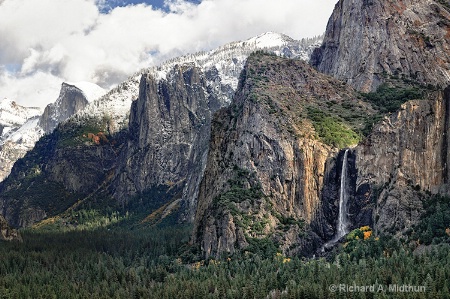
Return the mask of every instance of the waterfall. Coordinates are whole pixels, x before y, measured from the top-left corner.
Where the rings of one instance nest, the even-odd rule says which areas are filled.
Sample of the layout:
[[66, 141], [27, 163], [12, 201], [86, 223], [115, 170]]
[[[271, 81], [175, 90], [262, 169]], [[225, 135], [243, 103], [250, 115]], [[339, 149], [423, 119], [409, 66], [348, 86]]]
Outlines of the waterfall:
[[332, 240], [323, 245], [321, 249], [322, 252], [331, 247], [337, 242], [344, 236], [348, 233], [348, 228], [349, 224], [348, 215], [347, 204], [348, 200], [347, 185], [347, 175], [348, 165], [347, 161], [348, 157], [348, 149], [346, 149], [343, 157], [342, 164], [340, 188], [339, 197], [339, 210], [337, 228], [337, 232]]
[[348, 223], [349, 225], [348, 216], [347, 205], [348, 197], [346, 185], [347, 175], [347, 168], [348, 149], [346, 149], [344, 155], [342, 163], [341, 178], [340, 189], [339, 208], [339, 212], [338, 219], [336, 240], [338, 240], [342, 237], [348, 233]]

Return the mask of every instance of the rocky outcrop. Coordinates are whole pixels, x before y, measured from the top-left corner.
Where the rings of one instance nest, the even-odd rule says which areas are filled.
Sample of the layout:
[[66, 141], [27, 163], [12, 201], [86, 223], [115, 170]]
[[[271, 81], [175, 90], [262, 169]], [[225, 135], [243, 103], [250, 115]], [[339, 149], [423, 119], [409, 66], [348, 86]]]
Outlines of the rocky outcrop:
[[187, 218], [192, 219], [199, 185], [206, 162], [212, 114], [223, 105], [213, 93], [208, 93], [205, 77], [197, 67], [188, 64], [180, 66], [175, 66], [173, 70], [167, 74], [166, 79], [157, 80], [150, 74], [142, 76], [138, 100], [133, 103], [130, 116], [129, 132], [130, 140], [125, 151], [120, 160], [124, 163], [118, 168], [115, 184], [114, 196], [121, 200], [159, 186], [165, 186], [169, 190], [178, 190], [175, 194], [180, 197], [185, 205]]
[[75, 86], [66, 83], [62, 83], [60, 93], [58, 99], [54, 103], [47, 105], [44, 111], [39, 120], [38, 124], [44, 131], [48, 133], [52, 131], [60, 122], [64, 121], [73, 115], [87, 106], [88, 101], [82, 90]]
[[374, 129], [371, 135], [355, 149], [358, 174], [357, 190], [359, 203], [366, 202], [366, 206], [371, 206], [374, 212], [373, 221], [379, 230], [399, 233], [417, 223], [423, 210], [422, 200], [428, 194], [448, 194], [449, 190], [448, 182], [450, 157], [448, 151], [449, 141], [447, 136], [449, 129], [450, 87], [441, 92], [435, 92], [427, 95], [426, 99], [410, 101], [404, 104], [398, 112], [384, 118]]
[[0, 240], [8, 241], [12, 241], [14, 240], [18, 241], [22, 241], [22, 240], [21, 236], [17, 230], [10, 228], [10, 227], [2, 215], [0, 215]]
[[347, 82], [359, 90], [367, 92], [375, 89], [389, 77], [401, 77], [414, 80], [421, 83], [446, 87], [450, 79], [450, 11], [448, 1], [408, 0], [395, 1], [389, 0], [374, 1], [370, 0], [340, 0], [336, 5], [333, 13], [329, 20], [322, 46], [315, 50], [311, 58], [311, 64], [320, 71]]
[[[308, 116], [308, 108], [319, 107], [324, 111], [341, 110], [343, 105], [355, 104], [354, 114], [370, 114], [370, 109], [360, 102], [352, 89], [329, 77], [318, 73], [305, 63], [262, 54], [255, 54], [249, 58], [241, 77], [240, 87], [231, 106], [221, 110], [214, 116], [206, 171], [201, 184], [194, 226], [193, 240], [200, 245], [206, 257], [233, 253], [237, 250], [246, 248], [256, 240], [268, 240], [280, 245], [281, 250], [288, 254], [300, 253], [305, 254], [311, 253], [322, 241], [317, 234], [332, 235], [336, 209], [332, 209], [329, 216], [323, 214], [322, 198], [326, 180], [333, 180], [326, 166], [333, 165], [337, 149], [320, 141]], [[329, 206], [337, 206], [336, 198], [329, 197]], [[330, 230], [325, 232], [313, 228], [328, 226]], [[334, 101], [332, 109], [329, 101]]]
[[78, 123], [72, 120], [56, 128], [52, 133], [45, 135], [37, 142], [35, 147], [15, 163], [10, 175], [0, 185], [0, 201], [1, 213], [12, 227], [27, 227], [47, 217], [51, 217], [63, 212], [76, 203], [81, 202], [90, 195], [103, 190], [112, 178], [116, 164], [117, 155], [120, 151], [123, 143], [121, 135], [110, 136], [97, 143], [89, 139], [86, 131], [93, 130], [94, 135], [102, 130], [102, 126], [94, 120], [84, 123]]
[[[103, 196], [112, 205], [111, 197], [121, 204], [121, 209], [126, 209], [129, 202], [137, 209], [137, 202], [145, 201], [151, 203], [173, 200], [167, 207], [173, 207], [182, 202], [183, 220], [192, 221], [200, 182], [206, 164], [211, 116], [216, 110], [229, 104], [236, 88], [239, 74], [249, 53], [261, 49], [292, 57], [308, 59], [313, 40], [295, 41], [281, 34], [269, 33], [242, 42], [232, 43], [211, 51], [188, 55], [169, 61], [159, 66], [140, 71], [102, 97], [92, 102], [53, 133], [51, 133], [59, 119], [65, 117], [60, 111], [74, 113], [84, 106], [86, 93], [71, 84], [63, 84], [60, 96], [55, 104], [49, 106], [38, 122], [49, 134], [31, 154], [18, 162], [13, 171], [12, 178], [0, 185], [0, 198], [3, 213], [14, 226], [28, 226], [46, 217], [50, 217], [74, 203], [75, 198], [93, 200], [99, 196], [93, 195], [99, 187]], [[44, 187], [57, 193], [53, 202], [41, 194], [47, 192]]]

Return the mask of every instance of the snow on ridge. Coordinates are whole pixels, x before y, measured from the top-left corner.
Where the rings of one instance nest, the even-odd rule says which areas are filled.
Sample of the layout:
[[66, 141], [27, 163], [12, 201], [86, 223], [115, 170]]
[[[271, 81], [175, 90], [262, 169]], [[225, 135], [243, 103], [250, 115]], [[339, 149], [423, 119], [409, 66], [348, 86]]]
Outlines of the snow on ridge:
[[27, 107], [16, 104], [16, 102], [8, 98], [4, 98], [4, 99], [0, 101], [0, 124], [6, 126], [19, 125], [24, 124], [26, 120], [30, 118], [41, 114], [42, 112], [41, 108], [37, 107]]
[[11, 141], [17, 143], [19, 143], [28, 148], [32, 148], [34, 145], [44, 133], [42, 129], [38, 126], [39, 116], [31, 118], [23, 125], [17, 130], [13, 132], [8, 136], [7, 141]]
[[271, 32], [268, 32], [252, 38], [251, 38], [246, 41], [246, 43], [254, 43], [256, 47], [261, 48], [268, 48], [286, 45], [288, 41], [293, 42], [294, 40], [289, 37], [285, 35], [280, 34]]
[[68, 84], [76, 87], [81, 90], [86, 97], [89, 102], [92, 102], [97, 99], [104, 95], [107, 91], [101, 87], [94, 83], [89, 82], [85, 81], [81, 81], [79, 82], [65, 82]]
[[100, 118], [106, 115], [110, 117], [116, 125], [115, 130], [119, 130], [128, 124], [128, 118], [132, 101], [138, 98], [140, 77], [144, 74], [150, 74], [158, 81], [167, 79], [167, 74], [177, 65], [192, 63], [199, 67], [205, 73], [212, 70], [218, 73], [218, 78], [207, 78], [208, 85], [219, 91], [219, 97], [224, 103], [229, 103], [233, 94], [237, 87], [239, 75], [244, 66], [247, 57], [253, 52], [259, 50], [263, 50], [292, 58], [298, 58], [304, 60], [308, 60], [312, 51], [314, 39], [310, 39], [299, 41], [293, 39], [286, 35], [272, 32], [267, 32], [243, 41], [232, 42], [212, 50], [188, 54], [167, 60], [159, 65], [143, 69], [133, 74], [126, 80], [99, 98], [89, 103], [87, 107], [78, 113], [74, 118], [95, 117]]

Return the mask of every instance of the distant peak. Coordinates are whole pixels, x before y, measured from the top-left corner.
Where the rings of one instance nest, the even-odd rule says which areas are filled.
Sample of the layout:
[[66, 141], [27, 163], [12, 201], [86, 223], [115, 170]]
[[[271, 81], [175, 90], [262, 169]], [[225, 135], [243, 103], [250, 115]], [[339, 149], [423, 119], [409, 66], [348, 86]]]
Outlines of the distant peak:
[[293, 39], [286, 35], [278, 33], [272, 32], [267, 32], [254, 37], [253, 37], [245, 41], [245, 42], [250, 43], [255, 43], [258, 47], [265, 48], [277, 47], [282, 46], [288, 43], [289, 42], [293, 41]]
[[64, 82], [63, 84], [69, 85], [81, 90], [89, 102], [90, 102], [97, 99], [104, 95], [107, 91], [98, 85], [94, 83], [82, 81], [78, 82]]

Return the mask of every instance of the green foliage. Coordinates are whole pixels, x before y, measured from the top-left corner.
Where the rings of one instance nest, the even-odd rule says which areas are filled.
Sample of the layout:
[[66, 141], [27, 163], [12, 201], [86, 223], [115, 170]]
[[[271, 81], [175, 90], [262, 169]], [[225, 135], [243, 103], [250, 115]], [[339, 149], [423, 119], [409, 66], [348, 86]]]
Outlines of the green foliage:
[[276, 218], [280, 221], [280, 225], [283, 231], [287, 231], [292, 225], [296, 225], [301, 229], [303, 229], [304, 225], [304, 220], [298, 220], [292, 217], [284, 217], [284, 216], [280, 214], [276, 214]]
[[445, 242], [450, 244], [450, 197], [446, 196], [434, 195], [427, 200], [423, 201], [423, 206], [425, 210], [418, 225], [409, 232], [412, 240], [417, 240], [425, 245], [434, 244]]
[[336, 117], [330, 115], [316, 108], [308, 107], [307, 110], [308, 116], [311, 120], [318, 136], [325, 144], [331, 145], [340, 148], [344, 148], [358, 143], [361, 139], [359, 135], [349, 127], [344, 124]]
[[103, 116], [103, 119], [91, 118], [85, 118], [81, 120], [72, 120], [66, 123], [60, 125], [55, 129], [54, 133], [58, 138], [58, 147], [72, 147], [81, 145], [87, 142], [93, 141], [87, 137], [89, 133], [96, 134], [100, 132], [108, 132], [110, 120], [109, 116]]
[[251, 253], [231, 256], [221, 260], [195, 261], [199, 249], [186, 244], [192, 228], [185, 226], [168, 228], [154, 228], [142, 230], [101, 230], [67, 233], [23, 231], [24, 243], [0, 243], [0, 295], [4, 298], [209, 298], [281, 298], [348, 298], [349, 293], [330, 291], [330, 285], [335, 284], [359, 285], [388, 284], [426, 285], [426, 293], [380, 293], [352, 292], [350, 298], [449, 298], [450, 276], [450, 246], [437, 247], [433, 252], [414, 256], [410, 250], [394, 239], [385, 237], [355, 243], [354, 247], [346, 247], [329, 260], [315, 259], [286, 258], [276, 252], [276, 244], [267, 239], [249, 239]]
[[226, 206], [231, 209], [230, 203], [240, 203], [246, 201], [253, 203], [257, 200], [264, 197], [260, 183], [257, 180], [254, 173], [250, 173], [248, 170], [244, 169], [234, 166], [233, 170], [234, 176], [228, 180], [229, 190], [218, 196], [213, 200], [216, 205]]
[[408, 88], [390, 87], [384, 83], [374, 92], [363, 94], [364, 98], [375, 106], [380, 113], [385, 113], [394, 112], [398, 110], [402, 104], [410, 100], [423, 98], [424, 93], [421, 89], [417, 88]]
[[347, 241], [360, 240], [364, 239], [364, 233], [360, 229], [356, 229], [352, 231], [346, 236], [346, 239]]
[[8, 190], [5, 190], [2, 195], [3, 199], [11, 203], [15, 201], [23, 202], [29, 199], [29, 204], [33, 207], [45, 207], [48, 216], [52, 216], [64, 211], [77, 201], [82, 195], [68, 191], [64, 187], [61, 183], [49, 181], [42, 175], [37, 175], [33, 176], [29, 176], [21, 180], [20, 184], [14, 186]]
[[375, 124], [379, 122], [382, 118], [382, 116], [380, 115], [372, 115], [374, 116], [367, 117], [364, 121], [364, 126], [361, 130], [361, 134], [364, 136], [368, 136], [372, 131]]
[[277, 244], [272, 240], [269, 238], [252, 238], [246, 235], [246, 239], [249, 244], [246, 248], [245, 250], [254, 254], [256, 254], [262, 257], [263, 258], [270, 258], [274, 256], [277, 252], [278, 248], [278, 244]]

